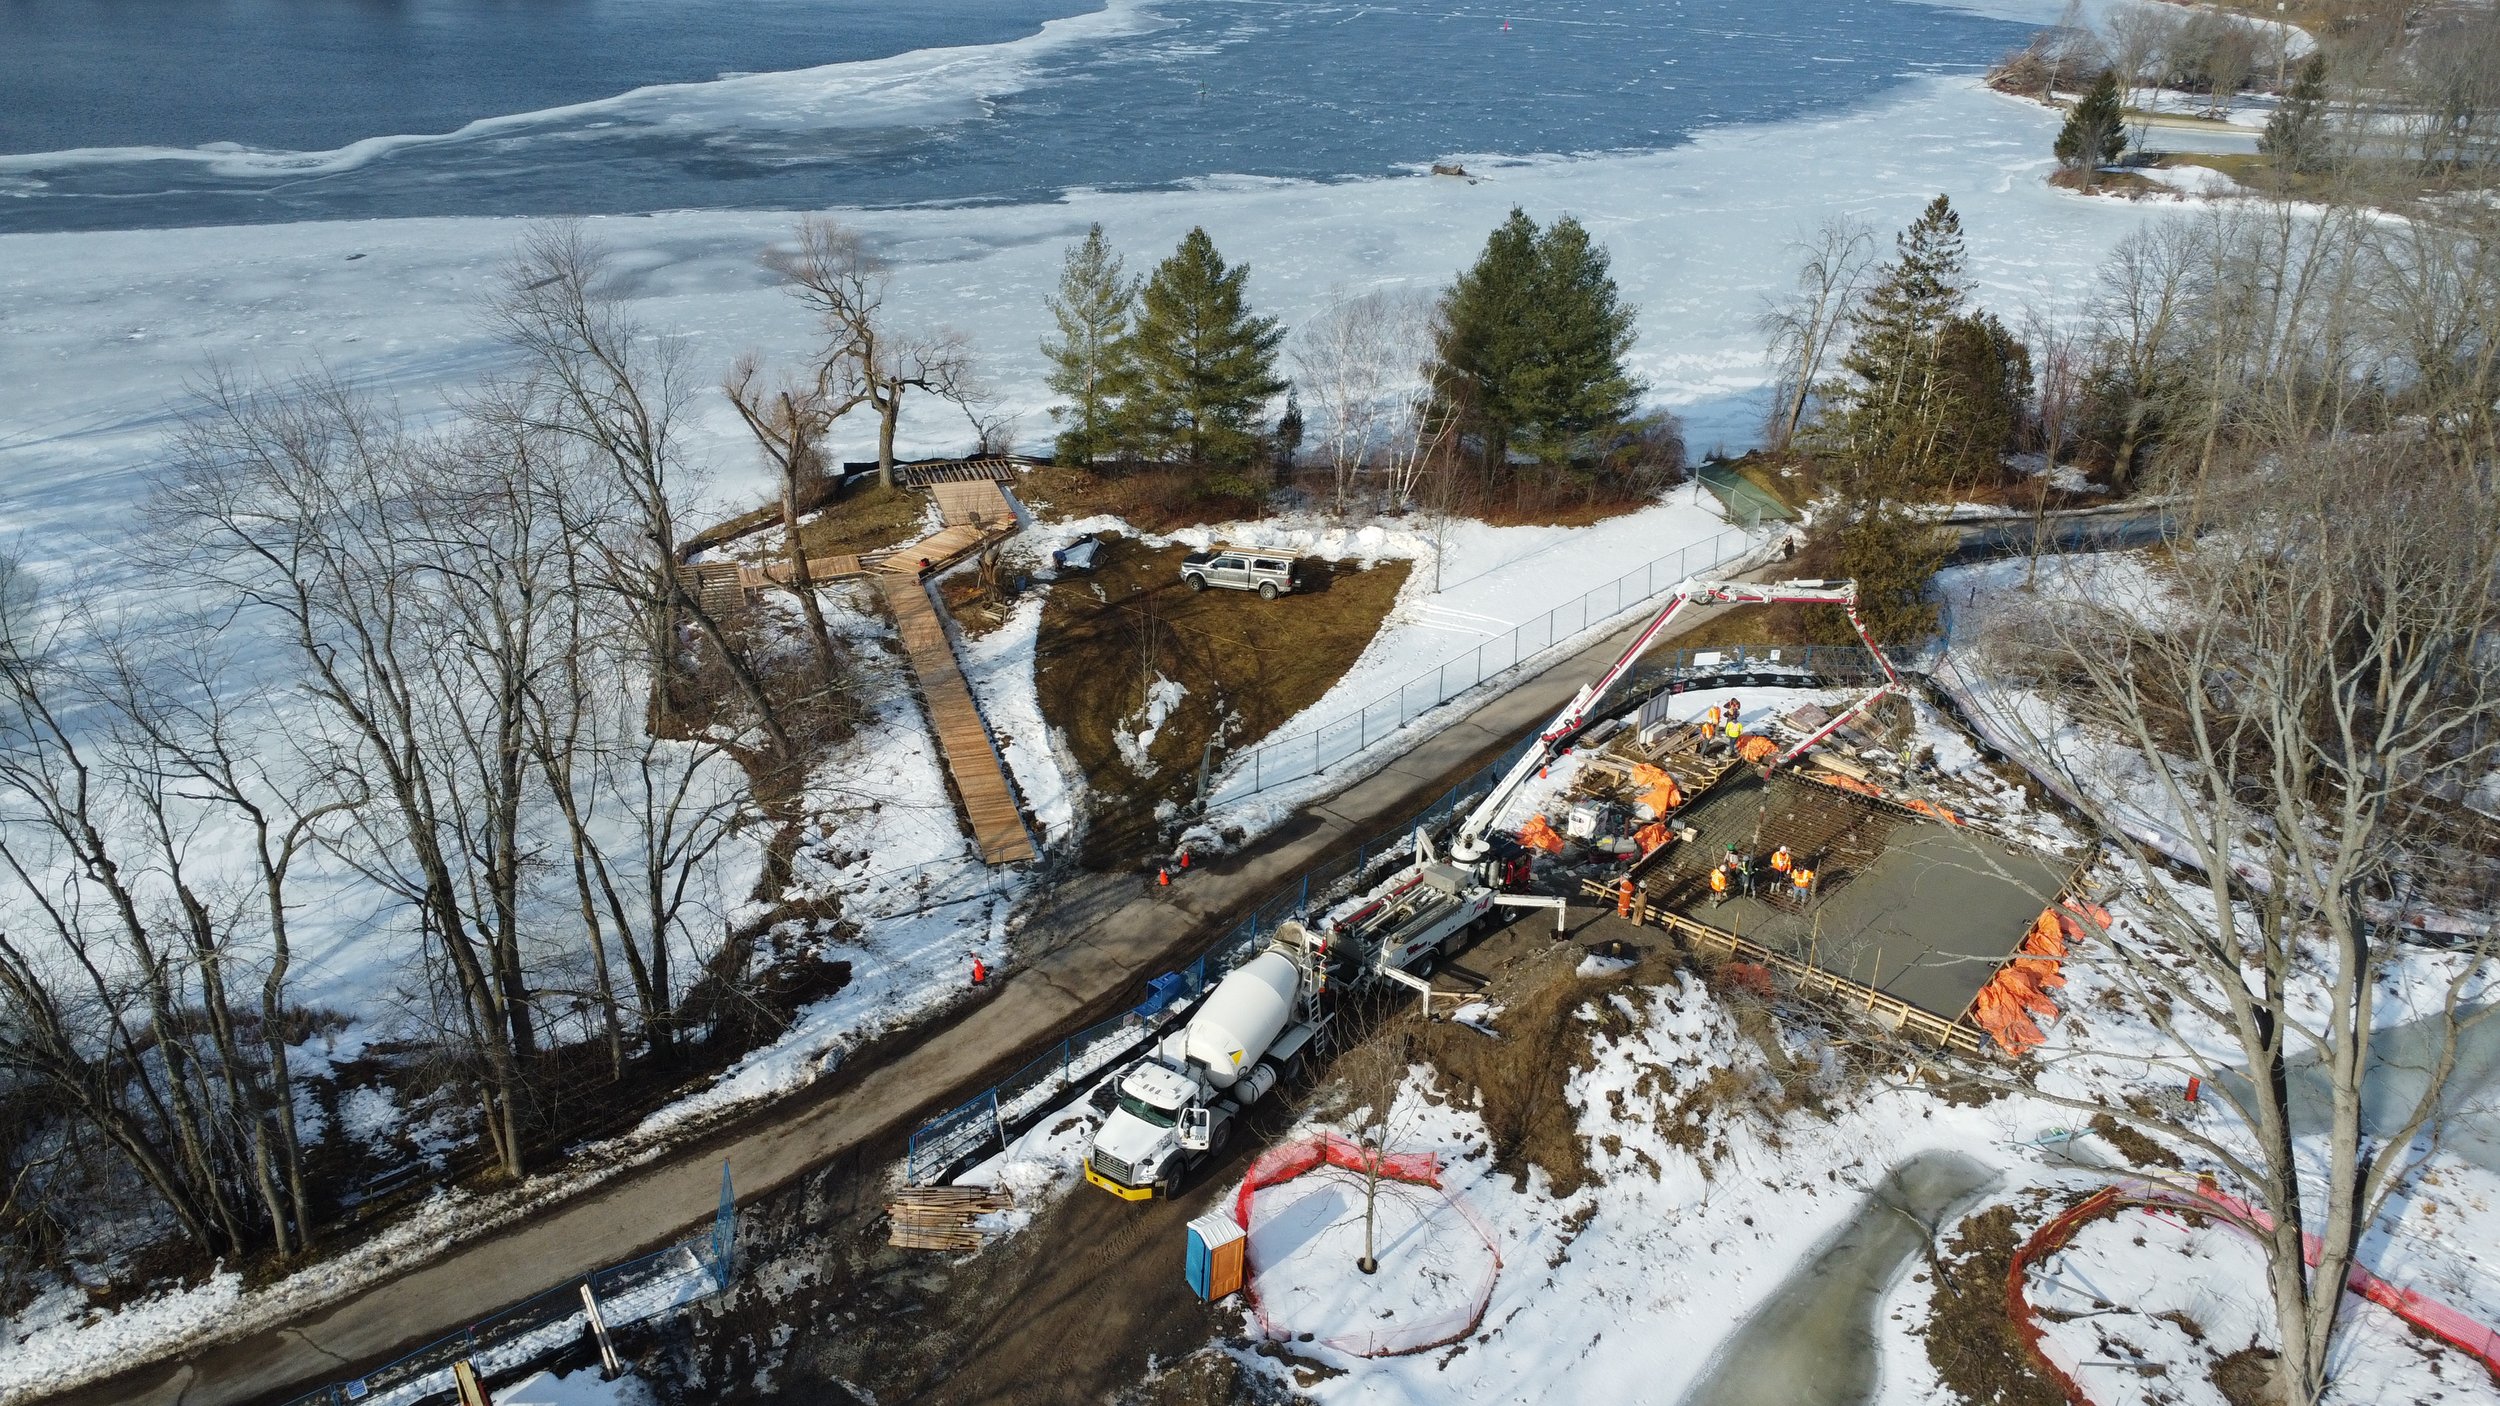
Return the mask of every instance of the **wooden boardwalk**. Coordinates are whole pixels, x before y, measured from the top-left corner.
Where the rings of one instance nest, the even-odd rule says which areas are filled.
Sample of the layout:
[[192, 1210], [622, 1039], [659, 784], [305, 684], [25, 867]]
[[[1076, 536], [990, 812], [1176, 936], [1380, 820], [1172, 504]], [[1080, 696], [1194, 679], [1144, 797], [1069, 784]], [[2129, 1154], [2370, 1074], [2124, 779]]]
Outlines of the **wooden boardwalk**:
[[1019, 811], [1003, 765], [957, 661], [942, 622], [925, 586], [910, 568], [877, 573], [874, 578], [894, 616], [942, 752], [966, 811], [975, 844], [985, 862], [995, 865], [1034, 860], [1037, 853]]

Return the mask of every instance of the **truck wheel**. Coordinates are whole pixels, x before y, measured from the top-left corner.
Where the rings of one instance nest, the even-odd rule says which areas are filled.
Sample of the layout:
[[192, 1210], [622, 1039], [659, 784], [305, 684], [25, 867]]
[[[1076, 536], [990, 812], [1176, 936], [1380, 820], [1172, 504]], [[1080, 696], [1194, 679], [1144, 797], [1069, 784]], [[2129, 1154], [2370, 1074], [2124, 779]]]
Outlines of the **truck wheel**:
[[1439, 954], [1437, 950], [1427, 952], [1408, 964], [1407, 969], [1409, 973], [1420, 979], [1430, 979], [1438, 965]]
[[1279, 592], [1275, 582], [1264, 582], [1259, 587], [1259, 594], [1263, 600], [1271, 602], [1278, 598]]
[[1207, 583], [1203, 575], [1192, 573], [1185, 578], [1188, 589], [1194, 592], [1201, 592], [1206, 589]]

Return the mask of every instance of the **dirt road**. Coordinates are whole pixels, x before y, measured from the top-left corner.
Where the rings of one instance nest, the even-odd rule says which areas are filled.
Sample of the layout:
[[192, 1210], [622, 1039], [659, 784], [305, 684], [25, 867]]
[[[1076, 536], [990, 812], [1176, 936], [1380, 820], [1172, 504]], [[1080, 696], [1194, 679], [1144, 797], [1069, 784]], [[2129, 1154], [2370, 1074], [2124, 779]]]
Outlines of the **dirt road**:
[[992, 997], [913, 1037], [907, 1048], [761, 1110], [742, 1124], [546, 1211], [530, 1224], [452, 1248], [440, 1258], [307, 1311], [286, 1326], [148, 1362], [55, 1398], [100, 1406], [216, 1406], [278, 1399], [383, 1362], [531, 1294], [681, 1237], [717, 1202], [721, 1160], [730, 1161], [742, 1197], [764, 1194], [837, 1157], [890, 1143], [916, 1120], [963, 1097], [1028, 1058], [1032, 1050], [1141, 997], [1143, 979], [1192, 956], [1218, 931], [1305, 868], [1391, 827], [1552, 713], [1627, 643], [1637, 626], [1628, 626], [1568, 656], [1445, 728], [1332, 799], [1308, 808], [1246, 851], [1194, 868], [1186, 882], [1159, 890], [1123, 875], [1083, 875], [1060, 884], [1025, 930], [1023, 961]]

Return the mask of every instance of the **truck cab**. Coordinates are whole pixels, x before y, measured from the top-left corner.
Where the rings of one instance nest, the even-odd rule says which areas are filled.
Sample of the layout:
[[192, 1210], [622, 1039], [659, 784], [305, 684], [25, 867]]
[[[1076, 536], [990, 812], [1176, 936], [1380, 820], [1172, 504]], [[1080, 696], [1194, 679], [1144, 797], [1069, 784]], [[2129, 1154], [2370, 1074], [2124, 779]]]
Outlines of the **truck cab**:
[[1256, 591], [1263, 599], [1272, 600], [1295, 589], [1296, 558], [1288, 553], [1217, 548], [1188, 554], [1181, 565], [1181, 577], [1193, 592], [1212, 588]]

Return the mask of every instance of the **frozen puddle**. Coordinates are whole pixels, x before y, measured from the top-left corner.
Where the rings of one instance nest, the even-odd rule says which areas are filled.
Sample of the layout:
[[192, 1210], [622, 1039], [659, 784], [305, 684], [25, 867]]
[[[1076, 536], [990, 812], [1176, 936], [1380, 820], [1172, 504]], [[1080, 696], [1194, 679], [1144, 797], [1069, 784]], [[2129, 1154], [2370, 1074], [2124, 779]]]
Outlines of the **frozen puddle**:
[[1438, 1190], [1383, 1179], [1378, 1193], [1373, 1240], [1378, 1271], [1367, 1277], [1356, 1266], [1364, 1245], [1364, 1186], [1360, 1174], [1328, 1167], [1260, 1191], [1253, 1202], [1247, 1254], [1261, 1319], [1274, 1337], [1307, 1335], [1338, 1350], [1366, 1356], [1415, 1349], [1447, 1339], [1469, 1327], [1489, 1295], [1499, 1268], [1494, 1248], [1463, 1210]]
[[1996, 1174], [1965, 1155], [1931, 1151], [1894, 1166], [1836, 1237], [1784, 1280], [1771, 1297], [1718, 1349], [1700, 1384], [1685, 1399], [1684, 1406], [1849, 1406], [1872, 1399], [1880, 1376], [1874, 1317], [1905, 1262], [1928, 1243], [1934, 1230], [1955, 1208], [1995, 1184]]

